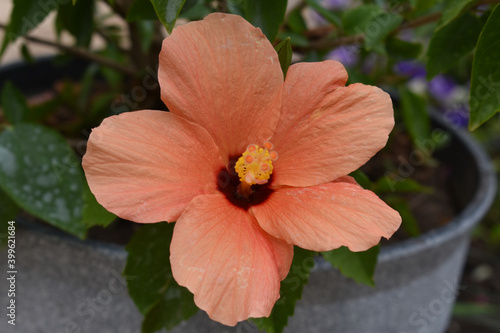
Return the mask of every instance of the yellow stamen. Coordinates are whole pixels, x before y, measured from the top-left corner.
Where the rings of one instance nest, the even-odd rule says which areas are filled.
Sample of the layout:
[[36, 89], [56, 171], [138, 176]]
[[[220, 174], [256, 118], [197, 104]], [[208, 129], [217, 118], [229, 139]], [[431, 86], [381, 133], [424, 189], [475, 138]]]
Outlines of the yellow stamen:
[[275, 151], [269, 151], [274, 147], [270, 142], [266, 142], [262, 148], [255, 144], [250, 144], [247, 149], [238, 160], [235, 165], [235, 170], [238, 174], [241, 183], [239, 189], [240, 194], [247, 197], [251, 192], [250, 186], [256, 184], [261, 185], [267, 183], [273, 170], [273, 166], [272, 162], [277, 159], [278, 155]]

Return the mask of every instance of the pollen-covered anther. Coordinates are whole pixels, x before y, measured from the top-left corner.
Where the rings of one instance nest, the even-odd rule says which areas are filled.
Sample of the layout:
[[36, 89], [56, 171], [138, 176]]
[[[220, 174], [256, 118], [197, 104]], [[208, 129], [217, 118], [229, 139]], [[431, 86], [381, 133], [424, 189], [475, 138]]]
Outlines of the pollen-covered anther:
[[262, 148], [255, 144], [248, 145], [247, 149], [238, 160], [235, 165], [235, 170], [238, 174], [240, 181], [248, 185], [252, 185], [257, 184], [261, 185], [267, 183], [273, 170], [273, 166], [272, 162], [276, 160], [278, 156], [277, 151], [272, 151], [273, 147], [272, 143], [268, 142], [265, 142]]

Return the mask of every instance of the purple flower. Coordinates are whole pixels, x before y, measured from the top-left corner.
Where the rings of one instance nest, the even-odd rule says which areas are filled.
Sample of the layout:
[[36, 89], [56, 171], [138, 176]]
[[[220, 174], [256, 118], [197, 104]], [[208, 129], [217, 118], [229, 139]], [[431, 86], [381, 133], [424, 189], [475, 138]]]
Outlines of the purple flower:
[[380, 58], [377, 54], [373, 53], [369, 53], [364, 59], [361, 65], [361, 72], [366, 75], [370, 75], [373, 71], [375, 69], [380, 65]]
[[415, 31], [408, 29], [407, 29], [400, 31], [398, 34], [398, 38], [399, 38], [404, 41], [408, 42], [412, 42], [414, 38], [415, 33], [413, 32]]
[[443, 110], [443, 118], [448, 122], [456, 126], [461, 128], [465, 128], [468, 126], [470, 113], [469, 108], [467, 104], [458, 104], [444, 109]]
[[325, 8], [336, 10], [341, 10], [347, 8], [349, 5], [349, 1], [345, 0], [323, 0], [322, 3]]
[[457, 86], [455, 82], [451, 77], [444, 75], [438, 75], [432, 79], [428, 84], [429, 92], [433, 97], [439, 100], [446, 100], [452, 97], [456, 87]]
[[426, 75], [426, 71], [424, 65], [418, 62], [411, 60], [407, 61], [403, 61], [399, 62], [395, 65], [394, 70], [397, 74], [404, 76], [406, 76], [412, 78], [416, 78], [425, 77]]
[[346, 66], [350, 66], [354, 65], [358, 62], [359, 58], [359, 47], [352, 45], [343, 45], [345, 46], [340, 46], [335, 49], [327, 54], [325, 58], [326, 59], [339, 61], [341, 63]]

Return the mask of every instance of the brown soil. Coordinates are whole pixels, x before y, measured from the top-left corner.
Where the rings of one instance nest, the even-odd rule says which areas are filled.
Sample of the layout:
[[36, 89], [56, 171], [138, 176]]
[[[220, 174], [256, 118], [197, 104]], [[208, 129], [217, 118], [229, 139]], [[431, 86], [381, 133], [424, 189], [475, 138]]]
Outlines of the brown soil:
[[[451, 221], [458, 212], [454, 206], [448, 188], [450, 176], [449, 168], [428, 155], [418, 163], [411, 163], [413, 154], [416, 151], [408, 135], [400, 128], [396, 127], [393, 132], [386, 148], [376, 155], [365, 165], [360, 169], [373, 181], [387, 174], [395, 175], [395, 179], [404, 178], [408, 173], [410, 178], [422, 185], [431, 189], [429, 193], [416, 192], [410, 193], [395, 192], [381, 195], [382, 198], [395, 195], [404, 198], [408, 204], [412, 214], [416, 220], [422, 234], [423, 233], [446, 224]], [[382, 240], [382, 244], [398, 242], [412, 237], [402, 226], [389, 241]], [[425, 156], [424, 152], [419, 155], [417, 156]], [[399, 170], [405, 170], [404, 174]]]

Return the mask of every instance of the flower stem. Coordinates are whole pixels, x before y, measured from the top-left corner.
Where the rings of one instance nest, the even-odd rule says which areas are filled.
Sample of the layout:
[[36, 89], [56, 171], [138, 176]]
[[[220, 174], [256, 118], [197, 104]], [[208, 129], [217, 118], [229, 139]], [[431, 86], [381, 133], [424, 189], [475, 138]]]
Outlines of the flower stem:
[[[35, 43], [48, 46], [53, 47], [61, 51], [74, 55], [74, 56], [92, 61], [121, 72], [125, 74], [133, 76], [137, 73], [133, 66], [121, 64], [110, 59], [99, 55], [76, 48], [64, 45], [60, 43], [51, 41], [36, 37], [26, 35], [21, 37], [26, 40]], [[0, 28], [5, 30], [7, 26], [3, 24], [0, 24]]]

